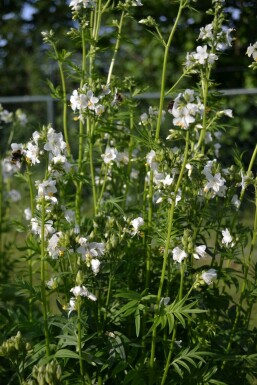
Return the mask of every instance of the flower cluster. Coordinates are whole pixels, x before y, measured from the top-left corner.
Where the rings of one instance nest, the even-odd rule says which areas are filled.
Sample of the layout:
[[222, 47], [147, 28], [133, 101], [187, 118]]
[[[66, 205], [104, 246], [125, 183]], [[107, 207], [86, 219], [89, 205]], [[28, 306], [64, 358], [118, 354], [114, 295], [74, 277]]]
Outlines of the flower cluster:
[[[173, 260], [179, 263], [181, 263], [184, 259], [188, 258], [189, 254], [188, 252], [178, 246], [172, 250], [173, 258]], [[209, 255], [206, 252], [206, 245], [198, 245], [200, 246], [195, 246], [195, 247], [192, 254], [195, 259], [197, 260], [201, 258], [205, 258]]]
[[207, 182], [204, 187], [204, 191], [205, 193], [210, 192], [210, 196], [213, 198], [217, 195], [221, 197], [224, 197], [226, 193], [227, 187], [225, 186], [226, 180], [222, 177], [220, 172], [216, 172], [212, 170], [215, 169], [216, 161], [216, 159], [215, 159], [211, 161], [208, 161], [204, 168], [202, 172], [205, 176], [207, 180]]
[[234, 240], [233, 242], [233, 238], [230, 233], [230, 232], [227, 228], [224, 230], [222, 230], [222, 236], [223, 236], [222, 240], [222, 244], [224, 244], [227, 248], [232, 247], [235, 245]]
[[82, 8], [92, 8], [96, 7], [96, 0], [71, 0], [69, 5], [73, 11], [78, 11]]
[[[154, 108], [155, 107], [150, 106], [148, 110], [148, 113], [145, 113], [141, 114], [140, 119], [140, 123], [138, 124], [145, 126], [145, 125], [153, 123], [153, 121], [157, 119], [159, 113], [158, 109]], [[166, 111], [163, 110], [162, 113], [162, 123], [163, 123], [165, 119]]]
[[117, 152], [119, 151], [115, 148], [108, 145], [107, 144], [105, 151], [105, 153], [101, 155], [102, 158], [105, 164], [109, 164], [113, 162], [115, 162], [118, 166], [120, 163], [127, 164], [128, 164], [129, 160], [129, 156], [128, 152]]
[[0, 123], [2, 122], [6, 124], [11, 123], [13, 120], [13, 113], [8, 111], [9, 110], [4, 109], [2, 105], [0, 103]]
[[229, 47], [231, 47], [232, 43], [232, 39], [231, 34], [233, 31], [233, 29], [226, 26], [222, 25], [218, 28], [218, 31], [214, 31], [214, 27], [212, 22], [204, 27], [200, 28], [200, 32], [197, 40], [201, 40], [206, 41], [209, 46], [214, 48], [219, 51], [223, 50]]
[[86, 264], [89, 268], [91, 265], [92, 272], [93, 270], [94, 275], [97, 275], [99, 271], [101, 262], [100, 261], [97, 257], [99, 257], [103, 255], [105, 251], [105, 247], [104, 243], [90, 242], [88, 242], [88, 238], [82, 237], [81, 237], [77, 239], [80, 246], [79, 246], [76, 251], [80, 254], [83, 261], [85, 261]]
[[184, 129], [188, 129], [191, 124], [195, 122], [198, 116], [201, 117], [204, 111], [204, 107], [199, 98], [196, 94], [194, 90], [186, 89], [183, 93], [179, 93], [175, 99], [172, 108], [168, 108], [168, 112], [173, 115], [174, 119], [173, 120], [173, 124], [180, 127]]
[[257, 62], [257, 42], [255, 42], [252, 46], [250, 43], [250, 45], [247, 49], [246, 53], [248, 56], [249, 57], [253, 56], [252, 57], [255, 62]]
[[2, 123], [6, 124], [13, 123], [18, 123], [19, 125], [24, 127], [28, 121], [27, 116], [21, 109], [17, 109], [15, 112], [15, 114], [12, 112], [7, 111], [9, 110], [4, 109], [2, 105], [0, 103], [0, 128], [2, 128], [1, 125]]
[[88, 112], [94, 112], [96, 116], [100, 116], [104, 113], [105, 109], [104, 105], [100, 103], [103, 98], [111, 92], [108, 86], [103, 86], [100, 93], [98, 97], [94, 95], [93, 91], [89, 88], [86, 83], [83, 87], [73, 91], [73, 92], [70, 98], [71, 106], [72, 109], [75, 113], [77, 109], [80, 112], [79, 119], [84, 120], [84, 114]]
[[205, 46], [197, 46], [196, 51], [187, 54], [186, 58], [185, 67], [188, 69], [198, 65], [204, 66], [202, 65], [213, 65], [216, 60], [218, 60], [218, 56], [209, 50], [207, 45], [203, 45]]

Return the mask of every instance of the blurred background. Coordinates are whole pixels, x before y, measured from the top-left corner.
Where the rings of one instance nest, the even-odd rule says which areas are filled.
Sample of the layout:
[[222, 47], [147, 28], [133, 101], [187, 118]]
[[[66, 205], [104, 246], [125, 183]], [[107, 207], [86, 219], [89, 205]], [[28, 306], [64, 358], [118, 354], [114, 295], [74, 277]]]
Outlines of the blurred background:
[[[49, 98], [50, 92], [47, 82], [48, 78], [56, 87], [59, 83], [58, 64], [48, 56], [50, 48], [43, 43], [41, 32], [54, 30], [59, 47], [72, 52], [76, 50], [76, 43], [67, 36], [69, 29], [74, 26], [68, 1], [60, 0], [1, 0], [0, 5], [1, 20], [0, 29], [0, 103], [11, 112], [20, 107], [28, 115], [29, 121], [25, 129], [19, 133], [19, 141], [27, 141], [30, 133], [44, 124], [53, 123], [56, 130], [61, 129], [59, 103]], [[226, 152], [226, 156], [232, 156], [235, 140], [240, 151], [245, 151], [244, 158], [247, 163], [257, 139], [257, 73], [248, 68], [252, 61], [245, 54], [247, 47], [257, 41], [257, 1], [225, 0], [226, 24], [235, 30], [233, 33], [234, 39], [232, 46], [222, 54], [212, 75], [218, 89], [225, 90], [224, 101], [224, 108], [232, 108], [234, 117], [224, 142], [231, 148], [231, 152]], [[144, 7], [133, 7], [132, 12], [134, 19], [127, 17], [123, 30], [121, 49], [114, 70], [116, 76], [132, 76], [136, 82], [144, 87], [150, 99], [139, 102], [143, 114], [147, 109], [147, 105], [153, 105], [158, 102], [150, 95], [159, 91], [162, 66], [163, 49], [146, 27], [136, 22], [148, 16], [154, 17], [164, 34], [168, 35], [169, 29], [176, 15], [177, 5], [168, 0], [142, 0]], [[179, 77], [182, 72], [181, 64], [185, 61], [186, 52], [195, 51], [200, 28], [211, 22], [212, 17], [205, 13], [211, 6], [212, 0], [195, 2], [197, 11], [188, 10], [184, 12], [171, 48], [168, 72], [168, 83], [170, 87]], [[99, 74], [104, 77], [108, 71], [117, 31], [112, 24], [113, 19], [120, 17], [118, 11], [105, 14], [99, 45], [101, 49], [98, 53]], [[67, 74], [67, 89], [70, 94], [78, 85], [74, 79]], [[189, 88], [195, 84], [196, 79], [188, 78], [180, 84], [181, 88]], [[78, 62], [80, 56], [76, 53]], [[5, 135], [1, 130], [0, 135]]]

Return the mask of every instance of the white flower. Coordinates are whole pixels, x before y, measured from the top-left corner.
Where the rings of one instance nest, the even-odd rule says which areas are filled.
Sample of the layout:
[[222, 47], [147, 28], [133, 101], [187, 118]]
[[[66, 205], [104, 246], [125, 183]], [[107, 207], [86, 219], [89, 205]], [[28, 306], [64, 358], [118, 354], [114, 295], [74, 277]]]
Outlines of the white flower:
[[188, 171], [188, 175], [190, 178], [193, 170], [193, 166], [191, 164], [187, 163], [186, 166], [185, 166]]
[[[39, 235], [41, 239], [41, 222], [40, 224], [37, 218], [31, 218], [31, 229], [32, 233]], [[48, 234], [52, 234], [55, 230], [52, 225], [53, 225], [53, 221], [49, 220], [45, 223], [44, 228], [44, 235], [45, 239], [48, 235]]]
[[68, 5], [75, 11], [79, 11], [82, 7], [85, 8], [94, 8], [96, 5], [96, 0], [71, 0], [70, 4]]
[[195, 122], [195, 118], [194, 117], [190, 115], [190, 111], [189, 110], [186, 106], [178, 109], [173, 108], [172, 111], [172, 115], [174, 116], [173, 123], [176, 126], [182, 127], [183, 129], [187, 129], [191, 123]]
[[126, 151], [122, 152], [119, 152], [117, 155], [117, 162], [120, 162], [126, 165], [129, 163], [129, 153]]
[[24, 112], [23, 113], [21, 109], [17, 109], [19, 110], [16, 110], [15, 114], [21, 126], [25, 126], [26, 125], [28, 120], [26, 114]]
[[205, 63], [208, 58], [209, 54], [207, 52], [207, 45], [202, 46], [198, 46], [196, 49], [196, 53], [193, 54], [194, 59], [198, 61], [200, 65], [201, 64], [205, 64]]
[[70, 4], [69, 5], [73, 10], [78, 11], [80, 9], [81, 5], [80, 6], [81, 0], [71, 0]]
[[87, 238], [82, 237], [78, 239], [78, 244], [79, 242], [80, 246], [77, 250], [78, 253], [81, 254], [82, 260], [84, 261], [90, 266], [93, 258], [103, 255], [105, 251], [105, 245], [104, 243], [92, 242], [88, 242]]
[[132, 168], [131, 170], [130, 177], [132, 179], [136, 179], [134, 180], [138, 179], [139, 173], [139, 171], [135, 169]]
[[91, 267], [94, 274], [95, 275], [97, 275], [100, 269], [100, 264], [102, 263], [98, 260], [100, 259], [93, 258], [91, 261]]
[[23, 146], [20, 142], [20, 144], [16, 143], [12, 143], [11, 146], [13, 152], [16, 152], [21, 151], [22, 154], [23, 152]]
[[144, 225], [144, 219], [142, 217], [138, 217], [136, 218], [131, 221], [131, 225], [132, 225], [134, 231], [132, 233], [133, 235], [138, 234], [139, 230], [140, 227]]
[[205, 250], [206, 250], [206, 245], [199, 245], [201, 246], [196, 246], [195, 251], [193, 254], [193, 257], [196, 259], [204, 258], [208, 256], [208, 255]]
[[76, 310], [76, 298], [74, 298], [72, 297], [69, 302], [69, 306], [68, 308], [69, 312], [68, 313], [68, 317], [69, 317], [71, 312]]
[[87, 108], [90, 110], [95, 110], [96, 108], [96, 103], [98, 103], [99, 99], [100, 98], [95, 97], [92, 91], [90, 90], [88, 90], [86, 95], [87, 101]]
[[234, 203], [234, 205], [237, 209], [239, 208], [241, 203], [239, 199], [238, 200], [238, 195], [237, 194], [233, 195], [233, 196], [231, 201], [233, 205]]
[[1, 162], [2, 172], [4, 182], [5, 181], [11, 177], [12, 177], [14, 173], [18, 171], [20, 167], [20, 164], [15, 164], [10, 161], [12, 160], [8, 158], [4, 158]]
[[217, 278], [217, 273], [215, 269], [210, 269], [207, 271], [202, 273], [201, 277], [204, 282], [208, 285], [210, 285], [213, 281], [213, 280]]
[[132, 2], [132, 6], [143, 6], [142, 2], [140, 1], [142, 0], [135, 0], [133, 1]]
[[96, 114], [97, 115], [99, 116], [103, 114], [105, 110], [105, 107], [103, 105], [99, 104], [97, 105], [96, 105], [94, 110]]
[[38, 131], [34, 131], [36, 132], [33, 132], [32, 136], [33, 140], [35, 143], [37, 145], [41, 135], [40, 134]]
[[47, 137], [47, 141], [44, 147], [45, 150], [51, 152], [53, 155], [54, 156], [61, 154], [66, 147], [66, 143], [63, 141], [63, 137], [62, 133], [56, 133], [52, 127], [50, 127], [48, 128]]
[[227, 228], [224, 230], [222, 230], [222, 236], [223, 234], [222, 243], [227, 247], [233, 247], [234, 245], [233, 238], [230, 233], [228, 229]]
[[231, 118], [233, 118], [233, 113], [232, 109], [226, 109], [222, 111], [219, 112]]
[[140, 124], [145, 125], [148, 123], [148, 115], [147, 113], [143, 113], [140, 117], [140, 123], [138, 124], [142, 125]]
[[46, 282], [46, 285], [48, 289], [53, 289], [57, 288], [58, 284], [57, 279], [57, 277], [51, 277], [49, 281]]
[[176, 247], [172, 250], [173, 256], [173, 260], [179, 263], [181, 263], [184, 259], [188, 257], [188, 254], [183, 250], [178, 247]]
[[52, 259], [58, 259], [58, 257], [62, 254], [65, 249], [65, 248], [60, 245], [60, 241], [63, 236], [63, 234], [61, 231], [51, 235], [53, 236], [49, 239], [47, 249], [48, 252], [50, 257], [52, 257]]
[[74, 223], [75, 221], [75, 212], [73, 210], [69, 209], [66, 210], [65, 208], [64, 215], [64, 216], [67, 222], [70, 223]]
[[149, 165], [152, 170], [156, 170], [157, 172], [158, 167], [158, 163], [155, 161], [156, 153], [154, 150], [151, 150], [146, 156], [146, 164]]
[[80, 96], [77, 90], [74, 90], [70, 98], [71, 106], [72, 109], [75, 113], [76, 109], [80, 110], [82, 107], [82, 103], [81, 94]]
[[248, 179], [249, 179], [247, 175], [244, 175], [242, 170], [240, 171], [241, 179], [241, 183], [239, 183], [239, 186], [243, 187], [242, 188], [243, 191], [247, 186]]
[[226, 181], [221, 175], [220, 173], [216, 173], [214, 176], [209, 172], [205, 172], [205, 175], [208, 181], [204, 188], [204, 191], [207, 192], [211, 189], [216, 193], [218, 193], [220, 190], [223, 191], [222, 189], [223, 185], [225, 189], [226, 185], [225, 187], [224, 185]]
[[56, 184], [56, 180], [52, 180], [51, 178], [47, 180], [46, 180], [41, 183], [40, 184], [37, 180], [36, 184], [38, 188], [38, 197], [41, 197], [50, 198], [57, 190], [55, 186]]
[[26, 220], [29, 221], [31, 220], [32, 216], [31, 209], [30, 208], [26, 208], [25, 210], [24, 208], [24, 215]]
[[113, 161], [117, 159], [118, 153], [118, 151], [114, 148], [110, 148], [112, 147], [107, 146], [104, 154], [101, 155], [102, 159], [103, 159], [104, 163], [108, 164]]
[[17, 202], [21, 199], [21, 195], [20, 192], [14, 189], [13, 189], [9, 191], [8, 194], [9, 199], [13, 202]]
[[38, 146], [33, 144], [32, 142], [28, 142], [26, 147], [28, 148], [24, 151], [26, 158], [30, 160], [32, 164], [40, 163], [40, 161], [38, 157], [39, 155], [39, 150]]
[[169, 175], [166, 175], [165, 179], [164, 179], [161, 181], [164, 186], [170, 186], [173, 182], [174, 178], [172, 177], [168, 174]]
[[92, 300], [92, 301], [96, 301], [97, 300], [96, 296], [92, 293], [84, 286], [76, 286], [69, 291], [72, 292], [75, 297], [79, 297], [78, 296], [82, 297], [86, 297]]
[[186, 66], [188, 66], [192, 65], [194, 61], [199, 64], [203, 65], [207, 63], [211, 64], [215, 63], [213, 62], [218, 59], [218, 56], [216, 54], [210, 53], [207, 52], [207, 45], [202, 46], [198, 46], [196, 49], [196, 52], [192, 52], [192, 53], [187, 55], [187, 59]]
[[[50, 160], [52, 164], [48, 166], [50, 171], [55, 167], [52, 165], [60, 165], [65, 172], [68, 173], [71, 169], [72, 165], [68, 162], [66, 156], [64, 155], [58, 154], [57, 156], [51, 157], [50, 155]], [[59, 175], [62, 176], [62, 174]]]
[[257, 42], [256, 41], [253, 45], [249, 44], [251, 45], [247, 48], [246, 54], [248, 55], [248, 57], [252, 56], [255, 62], [256, 60], [257, 62]]
[[213, 25], [211, 24], [209, 24], [204, 27], [200, 28], [200, 33], [198, 37], [198, 39], [207, 40], [212, 40], [213, 38]]

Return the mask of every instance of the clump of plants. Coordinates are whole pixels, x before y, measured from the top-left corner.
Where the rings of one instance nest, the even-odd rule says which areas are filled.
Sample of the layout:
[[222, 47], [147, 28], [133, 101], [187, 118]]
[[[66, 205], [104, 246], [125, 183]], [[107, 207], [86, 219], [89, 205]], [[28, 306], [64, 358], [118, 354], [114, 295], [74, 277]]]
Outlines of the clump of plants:
[[[27, 143], [17, 143], [9, 140], [10, 147], [1, 160], [1, 242], [0, 259], [2, 271], [7, 271], [16, 244], [22, 266], [14, 266], [12, 275], [1, 288], [1, 320], [0, 361], [3, 384], [37, 385], [78, 384], [146, 384], [254, 384], [257, 376], [256, 333], [254, 310], [256, 294], [256, 262], [254, 256], [257, 230], [256, 195], [256, 178], [253, 171], [257, 146], [247, 167], [243, 163], [242, 156], [236, 155], [234, 164], [225, 166], [221, 137], [228, 134], [233, 112], [221, 105], [212, 72], [223, 51], [233, 43], [233, 33], [224, 17], [223, 0], [212, 0], [209, 11], [210, 23], [199, 30], [194, 51], [186, 53], [176, 84], [169, 84], [166, 64], [172, 61], [172, 43], [183, 13], [188, 10], [194, 14], [195, 1], [177, 0], [177, 13], [168, 31], [150, 15], [138, 21], [158, 40], [163, 52], [163, 64], [159, 102], [142, 111], [138, 97], [142, 91], [131, 77], [115, 77], [122, 40], [122, 27], [126, 20], [132, 21], [134, 8], [143, 6], [140, 0], [118, 2], [95, 0], [71, 0], [70, 5], [74, 26], [66, 35], [74, 41], [74, 52], [68, 52], [59, 47], [52, 30], [42, 33], [44, 42], [50, 46], [52, 58], [59, 64], [60, 85], [49, 83], [53, 96], [59, 99], [63, 110], [61, 132], [51, 124], [35, 131]], [[115, 17], [111, 28], [116, 31], [116, 38], [108, 48], [108, 54], [99, 48], [102, 34], [106, 33], [106, 15]], [[242, 217], [244, 203], [250, 195], [254, 222], [246, 225]], [[249, 46], [247, 53], [253, 60], [251, 67], [256, 68], [257, 47], [257, 43]], [[195, 87], [180, 89], [190, 76], [195, 80]], [[23, 197], [11, 193], [13, 184], [22, 188]], [[105, 74], [99, 71], [99, 63], [106, 60]], [[67, 89], [67, 79], [74, 81], [74, 89]], [[15, 230], [19, 230], [19, 238], [12, 239]]]

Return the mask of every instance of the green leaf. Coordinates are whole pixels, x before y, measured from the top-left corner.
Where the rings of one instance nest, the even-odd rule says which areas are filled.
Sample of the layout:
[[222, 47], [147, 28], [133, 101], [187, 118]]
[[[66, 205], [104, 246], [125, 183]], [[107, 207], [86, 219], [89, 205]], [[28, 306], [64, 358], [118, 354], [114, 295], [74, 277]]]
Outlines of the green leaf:
[[136, 336], [139, 337], [140, 331], [140, 324], [141, 320], [139, 307], [138, 307], [135, 312], [135, 324], [136, 332]]
[[70, 358], [79, 359], [79, 355], [75, 352], [67, 349], [62, 349], [58, 351], [54, 354], [55, 358]]

